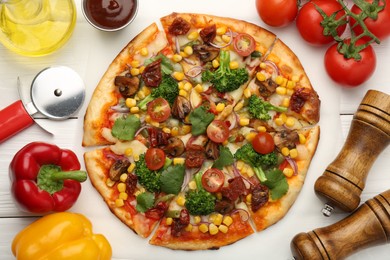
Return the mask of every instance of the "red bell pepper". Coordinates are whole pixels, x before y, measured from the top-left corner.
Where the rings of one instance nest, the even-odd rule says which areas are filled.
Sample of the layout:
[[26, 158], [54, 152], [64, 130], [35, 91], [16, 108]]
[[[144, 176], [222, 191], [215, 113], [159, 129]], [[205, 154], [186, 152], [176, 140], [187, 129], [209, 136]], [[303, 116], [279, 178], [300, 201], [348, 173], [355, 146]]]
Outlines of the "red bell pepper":
[[58, 212], [67, 210], [75, 203], [81, 191], [81, 183], [87, 179], [87, 175], [85, 171], [80, 171], [80, 163], [75, 153], [66, 149], [60, 149], [58, 146], [41, 142], [32, 142], [24, 147], [16, 153], [10, 165], [11, 193], [22, 210], [28, 211], [34, 213], [44, 213], [54, 211]]

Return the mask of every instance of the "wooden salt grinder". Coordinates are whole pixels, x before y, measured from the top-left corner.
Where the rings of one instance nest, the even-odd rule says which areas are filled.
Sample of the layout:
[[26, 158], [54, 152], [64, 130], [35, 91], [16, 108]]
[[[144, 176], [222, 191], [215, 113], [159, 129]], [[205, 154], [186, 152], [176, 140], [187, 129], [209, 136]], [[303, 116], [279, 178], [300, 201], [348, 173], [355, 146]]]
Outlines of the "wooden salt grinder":
[[390, 189], [363, 203], [355, 212], [344, 219], [332, 225], [314, 230], [307, 233], [298, 233], [292, 240], [290, 246], [295, 260], [310, 260], [314, 259], [331, 260], [338, 260], [343, 259], [359, 250], [372, 246], [390, 242]]
[[353, 118], [349, 132], [345, 143], [337, 157], [326, 169], [322, 176], [317, 179], [314, 189], [318, 197], [325, 201], [325, 206], [322, 211], [325, 216], [330, 216], [332, 211], [336, 207], [347, 212], [351, 212], [359, 206], [360, 202], [360, 196], [365, 186], [365, 180], [372, 165], [378, 156], [388, 145], [390, 141], [390, 95], [374, 90], [369, 90], [366, 94], [359, 106]]

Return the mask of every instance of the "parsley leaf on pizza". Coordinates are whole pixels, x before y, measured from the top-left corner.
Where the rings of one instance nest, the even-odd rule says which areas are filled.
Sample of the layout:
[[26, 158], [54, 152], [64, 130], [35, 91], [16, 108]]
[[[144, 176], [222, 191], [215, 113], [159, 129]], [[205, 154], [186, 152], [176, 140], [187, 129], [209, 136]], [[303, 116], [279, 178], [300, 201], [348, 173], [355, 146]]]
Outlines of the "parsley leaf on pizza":
[[189, 120], [192, 125], [192, 135], [197, 136], [205, 133], [208, 125], [212, 122], [215, 116], [212, 113], [208, 112], [205, 106], [200, 106], [196, 108], [189, 114]]
[[166, 193], [169, 194], [178, 194], [181, 190], [182, 184], [184, 179], [185, 171], [185, 167], [182, 165], [174, 165], [167, 167], [161, 174], [160, 180], [161, 184], [161, 190]]
[[130, 116], [122, 117], [116, 119], [112, 129], [112, 135], [117, 138], [123, 140], [132, 140], [134, 137], [136, 132], [140, 127], [141, 123], [139, 119], [135, 116], [131, 115]]

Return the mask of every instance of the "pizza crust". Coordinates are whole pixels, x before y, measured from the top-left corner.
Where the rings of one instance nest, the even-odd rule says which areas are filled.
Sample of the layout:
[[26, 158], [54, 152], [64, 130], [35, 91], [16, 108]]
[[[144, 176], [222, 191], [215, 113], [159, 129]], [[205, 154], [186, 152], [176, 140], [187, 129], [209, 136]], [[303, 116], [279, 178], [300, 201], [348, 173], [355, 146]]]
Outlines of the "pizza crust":
[[235, 214], [232, 216], [233, 220], [233, 224], [229, 226], [229, 230], [227, 234], [220, 232], [216, 235], [212, 235], [199, 231], [198, 226], [194, 226], [192, 231], [181, 236], [177, 237], [172, 236], [169, 226], [165, 225], [165, 218], [161, 221], [159, 226], [151, 239], [149, 243], [153, 245], [161, 246], [177, 250], [196, 250], [217, 249], [223, 246], [229, 245], [238, 241], [254, 233], [254, 231], [249, 221], [242, 221], [239, 214]]

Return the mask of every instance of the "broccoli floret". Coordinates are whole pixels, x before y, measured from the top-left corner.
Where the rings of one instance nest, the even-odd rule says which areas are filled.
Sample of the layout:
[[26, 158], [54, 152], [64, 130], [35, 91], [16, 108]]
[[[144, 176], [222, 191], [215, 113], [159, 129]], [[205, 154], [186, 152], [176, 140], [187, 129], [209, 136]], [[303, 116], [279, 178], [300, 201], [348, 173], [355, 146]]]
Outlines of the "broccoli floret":
[[152, 90], [151, 94], [153, 98], [162, 97], [167, 100], [172, 106], [174, 102], [179, 93], [178, 83], [177, 82], [172, 76], [164, 74], [162, 80], [162, 81], [158, 87]]
[[155, 98], [150, 94], [138, 103], [138, 106], [140, 109], [145, 111], [147, 108], [147, 104], [153, 100]]
[[136, 162], [135, 173], [138, 178], [138, 181], [147, 191], [152, 192], [156, 192], [160, 190], [161, 182], [160, 184], [160, 179], [161, 173], [157, 171], [153, 171], [148, 168], [145, 161], [145, 155], [143, 154], [139, 156], [139, 160]]
[[265, 182], [267, 179], [264, 172], [263, 167], [269, 168], [275, 166], [277, 163], [277, 156], [275, 152], [272, 152], [264, 155], [262, 154], [257, 153], [253, 148], [251, 144], [247, 143], [237, 150], [235, 154], [235, 158], [244, 162], [250, 165], [253, 169], [260, 182]]
[[259, 154], [260, 156], [260, 164], [264, 167], [268, 169], [269, 168], [276, 166], [278, 162], [278, 158], [276, 153], [274, 152], [270, 152], [272, 153], [264, 154]]
[[168, 103], [172, 106], [175, 100], [179, 93], [178, 83], [177, 82], [172, 76], [165, 74], [163, 74], [161, 83], [160, 84], [157, 88], [152, 89], [151, 94], [146, 97], [141, 101], [139, 102], [138, 107], [143, 110], [146, 110], [147, 106], [148, 103], [154, 99], [158, 97], [161, 97], [168, 101]]
[[244, 68], [234, 69], [230, 69], [229, 65], [230, 61], [230, 52], [221, 50], [220, 53], [220, 66], [214, 71], [206, 70], [202, 75], [202, 81], [212, 83], [215, 89], [220, 92], [229, 92], [237, 89], [248, 80], [249, 76], [247, 70]]
[[199, 171], [195, 176], [195, 181], [198, 189], [189, 191], [186, 195], [186, 199], [185, 206], [191, 215], [207, 215], [213, 212], [215, 208], [215, 204], [216, 198], [210, 193], [205, 190], [202, 185], [201, 180], [203, 172], [204, 171]]
[[271, 110], [279, 112], [283, 112], [287, 111], [287, 107], [283, 107], [275, 106], [263, 100], [257, 96], [255, 95], [251, 95], [248, 102], [248, 110], [252, 117], [262, 120], [268, 121], [267, 120], [271, 119], [271, 116], [267, 112]]
[[215, 197], [211, 194], [203, 189], [199, 190], [191, 191], [186, 195], [186, 200], [185, 205], [191, 215], [207, 215], [213, 212], [215, 207]]

